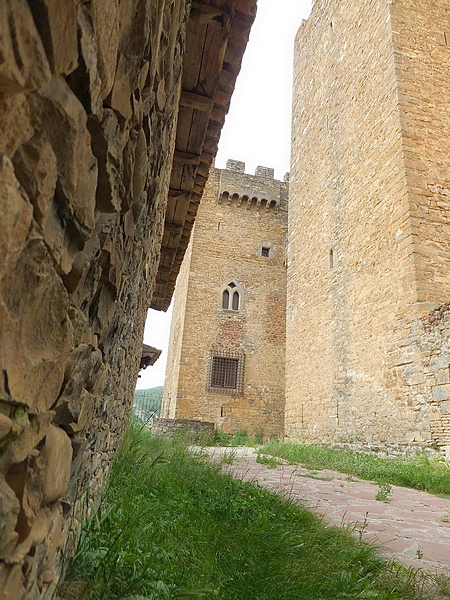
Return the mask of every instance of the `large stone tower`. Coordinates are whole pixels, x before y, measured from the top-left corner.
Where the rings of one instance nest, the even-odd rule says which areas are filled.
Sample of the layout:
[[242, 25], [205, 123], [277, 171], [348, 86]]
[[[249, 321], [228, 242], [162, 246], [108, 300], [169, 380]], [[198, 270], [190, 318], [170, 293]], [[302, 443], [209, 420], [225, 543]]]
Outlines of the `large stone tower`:
[[245, 163], [228, 161], [226, 170], [212, 170], [202, 199], [188, 250], [177, 281], [162, 413], [163, 417], [196, 419], [213, 422], [228, 432], [245, 429], [251, 434], [279, 435], [283, 432], [285, 373], [285, 295], [286, 285], [285, 240], [287, 228], [287, 206], [288, 184], [274, 179], [273, 170], [258, 166], [255, 176], [245, 174]]
[[294, 81], [293, 140], [289, 215], [286, 434], [314, 441], [430, 442], [442, 447], [450, 445], [450, 273], [450, 178], [448, 81], [450, 77], [450, 13], [447, 3], [435, 0], [316, 0], [309, 20], [302, 25], [297, 36]]

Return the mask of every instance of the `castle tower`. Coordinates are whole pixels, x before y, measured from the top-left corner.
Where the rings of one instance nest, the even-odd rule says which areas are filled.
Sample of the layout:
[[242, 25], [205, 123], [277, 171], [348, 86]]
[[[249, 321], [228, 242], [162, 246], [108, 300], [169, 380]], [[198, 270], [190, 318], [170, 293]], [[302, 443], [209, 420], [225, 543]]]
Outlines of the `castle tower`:
[[447, 3], [437, 0], [316, 0], [309, 20], [302, 25], [296, 39], [294, 83], [293, 136], [289, 217], [286, 433], [291, 437], [314, 441], [413, 442], [450, 446], [450, 175], [448, 82], [450, 78], [450, 14]]
[[176, 285], [162, 412], [163, 417], [211, 421], [230, 434], [238, 430], [247, 430], [249, 434], [279, 435], [283, 432], [285, 373], [285, 322], [286, 284], [285, 241], [287, 229], [287, 206], [288, 184], [274, 179], [273, 169], [258, 167], [254, 176], [245, 174], [245, 163], [229, 160], [226, 170], [212, 169], [198, 213], [188, 249]]

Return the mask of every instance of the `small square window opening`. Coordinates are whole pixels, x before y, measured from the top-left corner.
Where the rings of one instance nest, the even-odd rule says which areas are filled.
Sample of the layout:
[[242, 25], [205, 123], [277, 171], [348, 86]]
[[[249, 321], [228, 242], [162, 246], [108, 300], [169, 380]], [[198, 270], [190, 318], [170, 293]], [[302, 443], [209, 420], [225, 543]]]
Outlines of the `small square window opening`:
[[[226, 351], [217, 353], [213, 351], [209, 362], [207, 387], [210, 391], [215, 392], [237, 394], [242, 393], [244, 365], [244, 356], [240, 354]], [[221, 410], [221, 416], [226, 416], [224, 415]]]
[[262, 247], [261, 250], [261, 256], [264, 257], [269, 257], [270, 255], [270, 248], [268, 247]]
[[219, 357], [215, 356], [212, 360], [211, 377], [211, 387], [225, 388], [232, 389], [236, 389], [238, 382], [238, 369], [239, 363], [238, 359], [233, 358]]

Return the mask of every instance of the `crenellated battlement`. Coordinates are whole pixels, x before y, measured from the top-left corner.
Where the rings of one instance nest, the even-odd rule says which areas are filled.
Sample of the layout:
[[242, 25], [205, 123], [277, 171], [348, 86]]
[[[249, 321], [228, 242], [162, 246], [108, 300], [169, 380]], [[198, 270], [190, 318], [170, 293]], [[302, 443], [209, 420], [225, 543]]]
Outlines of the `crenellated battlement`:
[[[251, 174], [246, 174], [245, 170], [246, 162], [240, 161], [233, 159], [228, 159], [226, 165], [226, 170], [242, 174], [250, 175]], [[257, 165], [255, 172], [254, 177], [258, 177], [275, 180], [273, 168]], [[289, 172], [287, 172], [284, 177], [283, 182], [285, 183], [289, 182]]]
[[265, 198], [259, 198], [255, 196], [241, 195], [236, 192], [232, 193], [225, 191], [219, 195], [218, 202], [220, 204], [226, 204], [230, 206], [234, 204], [238, 207], [244, 207], [248, 210], [264, 211], [277, 210], [280, 202], [276, 200], [269, 200]]
[[274, 178], [274, 168], [262, 166], [257, 167], [254, 175], [245, 172], [245, 162], [229, 159], [226, 164], [226, 169], [214, 169], [218, 180], [218, 193], [214, 201], [225, 206], [232, 206], [260, 213], [277, 213], [281, 210], [287, 212], [287, 205], [289, 181], [289, 173], [285, 174], [284, 182]]

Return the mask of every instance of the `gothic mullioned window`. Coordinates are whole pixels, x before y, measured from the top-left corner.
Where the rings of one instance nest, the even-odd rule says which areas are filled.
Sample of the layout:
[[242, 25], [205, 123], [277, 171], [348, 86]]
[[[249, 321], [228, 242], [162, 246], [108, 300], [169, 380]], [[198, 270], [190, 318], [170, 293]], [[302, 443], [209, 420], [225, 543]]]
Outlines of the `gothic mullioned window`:
[[239, 311], [241, 304], [241, 293], [236, 283], [230, 282], [225, 288], [222, 292], [222, 296], [221, 309], [226, 310]]

